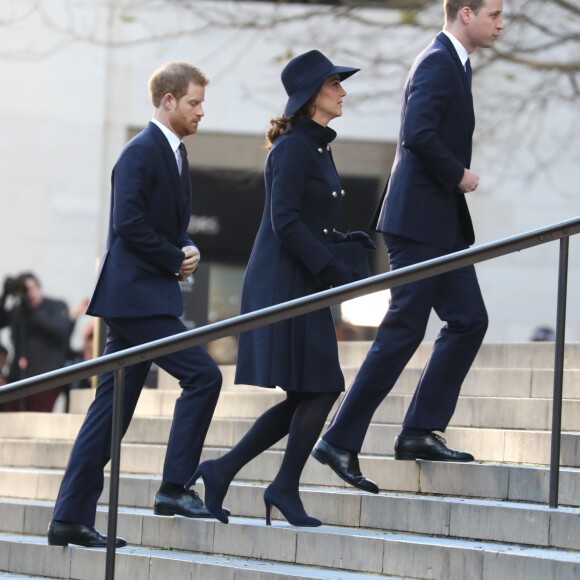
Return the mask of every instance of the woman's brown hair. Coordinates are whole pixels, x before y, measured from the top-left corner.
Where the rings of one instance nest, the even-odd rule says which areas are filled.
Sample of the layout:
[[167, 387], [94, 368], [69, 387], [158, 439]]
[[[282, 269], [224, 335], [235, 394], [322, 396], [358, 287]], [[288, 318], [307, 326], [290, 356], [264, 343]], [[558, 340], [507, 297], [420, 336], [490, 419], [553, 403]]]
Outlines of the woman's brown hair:
[[281, 115], [273, 118], [270, 121], [270, 125], [266, 132], [266, 148], [270, 149], [276, 139], [280, 136], [290, 132], [294, 123], [303, 118], [311, 118], [313, 106], [317, 95], [313, 95], [296, 113], [290, 116]]

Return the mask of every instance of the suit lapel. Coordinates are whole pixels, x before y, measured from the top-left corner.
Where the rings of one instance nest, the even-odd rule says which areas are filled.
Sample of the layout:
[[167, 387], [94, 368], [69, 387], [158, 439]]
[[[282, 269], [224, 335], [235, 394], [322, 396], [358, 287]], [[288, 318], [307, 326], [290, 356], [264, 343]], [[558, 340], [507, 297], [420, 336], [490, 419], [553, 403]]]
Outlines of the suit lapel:
[[452, 59], [458, 71], [461, 81], [460, 81], [464, 89], [469, 104], [469, 108], [473, 123], [475, 120], [473, 106], [473, 100], [471, 90], [468, 82], [467, 75], [455, 48], [450, 40], [444, 32], [440, 32], [436, 37], [436, 40], [443, 45]]
[[156, 141], [161, 149], [168, 173], [170, 176], [173, 192], [174, 201], [178, 210], [179, 216], [183, 210], [183, 207], [181, 201], [181, 179], [177, 165], [174, 152], [172, 150], [167, 139], [162, 132], [154, 123], [150, 122], [149, 127]]

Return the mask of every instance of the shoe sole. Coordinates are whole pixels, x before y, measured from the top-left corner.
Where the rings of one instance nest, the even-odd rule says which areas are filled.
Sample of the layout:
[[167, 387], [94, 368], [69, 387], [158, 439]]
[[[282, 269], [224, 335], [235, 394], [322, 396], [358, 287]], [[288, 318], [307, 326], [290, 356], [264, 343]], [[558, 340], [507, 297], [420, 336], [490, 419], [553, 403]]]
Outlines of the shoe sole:
[[[70, 544], [77, 546], [91, 548], [107, 548], [107, 544], [92, 545], [73, 542], [58, 541], [50, 540], [49, 538], [48, 543], [49, 546], [66, 547]], [[117, 548], [125, 547], [128, 544], [126, 543], [117, 544], [116, 547]]]
[[48, 541], [48, 545], [51, 546], [55, 546], [66, 547], [70, 544], [68, 542], [51, 540], [49, 537]]
[[409, 461], [416, 460], [434, 461], [443, 462], [461, 462], [463, 463], [472, 462], [476, 459], [472, 458], [463, 459], [455, 458], [437, 458], [430, 456], [423, 456], [406, 452], [395, 452], [394, 458], [397, 460]]
[[162, 516], [166, 517], [179, 516], [196, 519], [211, 519], [215, 517], [210, 513], [202, 515], [187, 515], [177, 512], [173, 510], [169, 510], [161, 508], [153, 508], [154, 515]]
[[174, 511], [162, 509], [159, 509], [155, 507], [153, 511], [154, 511], [154, 515], [163, 516], [172, 516], [176, 515]]
[[311, 456], [324, 465], [328, 465], [329, 468], [342, 480], [351, 486], [366, 492], [376, 494], [380, 492], [374, 491], [361, 486], [357, 485], [351, 481], [342, 476], [328, 461], [323, 452], [320, 451], [315, 448], [311, 452]]

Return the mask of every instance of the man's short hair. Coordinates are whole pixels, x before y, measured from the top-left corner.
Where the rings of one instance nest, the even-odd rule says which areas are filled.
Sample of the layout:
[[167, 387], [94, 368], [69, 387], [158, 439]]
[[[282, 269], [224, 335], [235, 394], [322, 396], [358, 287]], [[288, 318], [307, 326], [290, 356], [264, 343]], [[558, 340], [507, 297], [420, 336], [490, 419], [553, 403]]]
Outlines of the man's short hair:
[[149, 87], [152, 104], [156, 108], [158, 108], [164, 95], [168, 93], [172, 94], [178, 100], [187, 93], [190, 82], [205, 87], [209, 82], [209, 78], [200, 70], [194, 66], [184, 62], [173, 61], [163, 65], [152, 74], [149, 80]]
[[27, 271], [22, 273], [18, 276], [18, 279], [24, 283], [26, 280], [31, 279], [40, 289], [41, 285], [39, 278], [31, 271]]
[[481, 7], [484, 4], [485, 0], [444, 0], [444, 9], [445, 13], [446, 21], [450, 22], [456, 20], [457, 15], [461, 8], [466, 7], [470, 8], [473, 12], [477, 13], [477, 12]]

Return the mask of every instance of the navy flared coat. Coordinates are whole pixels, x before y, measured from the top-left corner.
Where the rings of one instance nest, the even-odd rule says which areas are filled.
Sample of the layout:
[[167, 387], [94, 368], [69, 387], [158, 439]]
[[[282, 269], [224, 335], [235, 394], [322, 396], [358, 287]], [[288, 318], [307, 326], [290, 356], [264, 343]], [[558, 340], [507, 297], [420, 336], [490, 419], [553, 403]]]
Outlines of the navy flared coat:
[[[330, 143], [336, 136], [336, 132], [307, 118], [295, 123], [291, 132], [276, 138], [265, 163], [265, 178], [266, 194], [264, 212], [244, 278], [241, 309], [243, 314], [310, 294], [326, 287], [320, 278], [320, 272], [333, 258], [326, 246], [333, 241], [343, 192], [332, 157]], [[344, 390], [344, 379], [339, 365], [336, 335], [331, 310], [328, 308], [242, 333], [239, 338], [236, 383], [270, 387], [278, 386], [288, 391], [323, 392]]]

